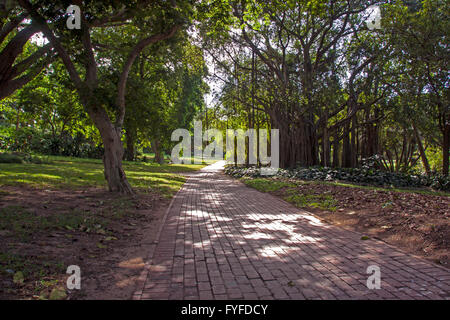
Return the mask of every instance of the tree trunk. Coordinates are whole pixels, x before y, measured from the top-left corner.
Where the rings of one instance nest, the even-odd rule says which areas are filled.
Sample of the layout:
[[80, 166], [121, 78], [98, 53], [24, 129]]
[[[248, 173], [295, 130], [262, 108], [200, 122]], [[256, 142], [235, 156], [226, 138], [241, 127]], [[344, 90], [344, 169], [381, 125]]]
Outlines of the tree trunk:
[[164, 157], [161, 151], [161, 148], [160, 143], [158, 139], [154, 139], [151, 144], [152, 145], [152, 149], [155, 154], [154, 162], [161, 164], [164, 164]]
[[352, 168], [356, 168], [358, 164], [357, 161], [358, 156], [357, 153], [357, 147], [356, 143], [357, 139], [357, 128], [356, 130], [357, 124], [357, 120], [355, 115], [352, 120], [351, 132], [351, 136], [350, 161], [350, 165]]
[[132, 194], [134, 193], [128, 181], [127, 181], [125, 173], [122, 167], [122, 160], [124, 152], [119, 130], [118, 131], [114, 126], [103, 108], [89, 108], [88, 113], [93, 120], [100, 133], [105, 149], [103, 158], [105, 179], [107, 180], [109, 191], [113, 192], [117, 192], [125, 194]]
[[443, 167], [442, 174], [446, 176], [450, 175], [449, 174], [449, 159], [450, 139], [450, 124], [448, 119], [447, 121], [444, 125], [444, 130], [443, 135], [444, 133], [443, 142]]
[[324, 125], [323, 130], [323, 139], [322, 137], [323, 143], [323, 161], [322, 165], [325, 167], [329, 167], [331, 163], [330, 158], [331, 153], [330, 146], [330, 142], [328, 128], [327, 126], [328, 122], [328, 114], [326, 114], [325, 117]]
[[342, 161], [342, 167], [347, 168], [351, 167], [351, 159], [350, 132], [350, 127], [349, 123], [348, 123], [344, 125], [343, 138], [343, 142]]
[[340, 130], [336, 129], [333, 144], [333, 167], [339, 167], [339, 149], [340, 145], [339, 138], [339, 131]]
[[425, 153], [420, 135], [415, 125], [413, 123], [413, 127], [415, 136], [418, 146], [420, 154], [421, 159], [425, 169], [427, 175], [430, 175], [431, 171], [428, 160]]
[[134, 161], [135, 159], [135, 137], [131, 129], [130, 130], [126, 130], [126, 146], [127, 144], [126, 153], [126, 159], [129, 161]]

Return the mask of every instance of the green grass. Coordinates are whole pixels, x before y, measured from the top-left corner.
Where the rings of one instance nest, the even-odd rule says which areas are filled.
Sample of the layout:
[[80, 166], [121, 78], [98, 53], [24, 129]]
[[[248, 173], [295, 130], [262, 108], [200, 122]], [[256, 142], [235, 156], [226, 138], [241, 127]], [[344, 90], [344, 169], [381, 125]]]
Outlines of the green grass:
[[336, 211], [338, 202], [330, 195], [325, 195], [303, 194], [298, 194], [292, 191], [291, 195], [284, 197], [285, 200], [293, 204], [298, 207], [305, 208], [314, 208], [331, 211]]
[[318, 208], [324, 210], [335, 211], [337, 208], [337, 201], [330, 195], [299, 194], [296, 186], [300, 183], [269, 178], [245, 178], [241, 179], [245, 184], [262, 192], [274, 192], [284, 188], [287, 195], [282, 198], [298, 207], [305, 208]]
[[273, 192], [286, 187], [294, 187], [297, 186], [293, 183], [285, 181], [280, 180], [276, 180], [268, 178], [244, 178], [240, 181], [242, 181], [247, 185], [262, 192]]
[[46, 276], [54, 274], [55, 272], [60, 273], [65, 272], [64, 264], [46, 260], [44, 256], [42, 259], [36, 259], [33, 257], [29, 257], [16, 254], [8, 253], [0, 253], [0, 273], [7, 274], [11, 272], [22, 272], [25, 278], [42, 278]]
[[33, 235], [33, 234], [41, 232], [49, 232], [56, 229], [79, 230], [96, 231], [106, 224], [106, 220], [99, 216], [92, 215], [91, 213], [78, 210], [72, 210], [69, 212], [61, 212], [55, 215], [51, 215], [47, 217], [37, 215], [33, 212], [26, 209], [20, 206], [7, 206], [0, 209], [0, 230], [6, 230], [11, 231], [14, 236], [27, 243]]
[[[97, 159], [87, 159], [63, 157], [50, 157], [50, 164], [38, 164], [0, 163], [0, 185], [26, 185], [39, 188], [67, 188], [78, 189], [86, 187], [106, 187], [107, 185], [104, 177], [102, 161]], [[171, 165], [167, 164], [161, 165], [152, 163], [136, 162], [128, 162], [124, 161], [124, 167], [128, 180], [134, 188], [144, 191], [151, 189], [159, 192], [165, 196], [170, 197], [179, 190], [185, 181], [184, 177], [178, 173], [195, 171], [201, 169], [205, 165]]]
[[[337, 208], [337, 201], [330, 195], [300, 194], [296, 188], [299, 185], [318, 184], [356, 188], [370, 190], [389, 191], [405, 193], [415, 193], [438, 196], [450, 196], [450, 193], [444, 192], [433, 191], [413, 189], [387, 188], [369, 186], [357, 185], [339, 182], [314, 181], [292, 180], [273, 178], [250, 178], [247, 177], [239, 179], [245, 184], [262, 192], [274, 192], [284, 188], [285, 200], [301, 208], [316, 208], [324, 210], [335, 211]], [[388, 202], [385, 206], [390, 206]]]
[[450, 192], [430, 190], [426, 190], [414, 188], [396, 188], [394, 187], [390, 188], [386, 188], [374, 186], [361, 185], [338, 182], [315, 181], [308, 181], [307, 183], [320, 183], [326, 185], [331, 185], [349, 187], [369, 190], [388, 191], [403, 193], [414, 193], [426, 195], [443, 196], [450, 196]]
[[375, 186], [363, 185], [340, 182], [318, 181], [309, 181], [293, 179], [267, 178], [250, 178], [246, 177], [241, 179], [244, 183], [260, 191], [265, 192], [276, 191], [284, 187], [292, 187], [296, 185], [319, 184], [334, 186], [338, 186], [356, 188], [368, 190], [389, 191], [404, 193], [414, 193], [427, 195], [440, 196], [450, 196], [450, 192], [421, 189], [413, 188], [386, 188]]

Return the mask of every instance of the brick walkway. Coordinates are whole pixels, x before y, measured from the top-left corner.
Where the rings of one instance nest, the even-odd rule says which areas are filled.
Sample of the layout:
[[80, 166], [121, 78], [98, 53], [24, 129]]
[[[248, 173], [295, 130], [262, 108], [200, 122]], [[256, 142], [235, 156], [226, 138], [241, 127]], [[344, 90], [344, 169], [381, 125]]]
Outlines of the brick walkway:
[[[141, 282], [134, 296], [135, 299], [450, 299], [450, 272], [446, 269], [402, 252], [380, 241], [371, 239], [363, 241], [360, 234], [322, 223], [310, 214], [268, 194], [258, 192], [220, 173], [221, 163], [216, 163], [191, 176], [182, 189], [175, 197], [145, 270], [141, 276]], [[365, 272], [369, 265], [379, 265], [381, 272], [381, 289], [369, 290], [366, 285], [369, 275]]]

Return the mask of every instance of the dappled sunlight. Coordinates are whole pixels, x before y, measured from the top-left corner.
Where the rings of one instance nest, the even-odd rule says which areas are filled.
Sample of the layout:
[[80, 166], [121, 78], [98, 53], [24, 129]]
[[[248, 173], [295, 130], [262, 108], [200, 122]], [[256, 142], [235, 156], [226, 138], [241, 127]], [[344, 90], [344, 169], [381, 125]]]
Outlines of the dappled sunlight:
[[274, 239], [276, 238], [272, 236], [267, 233], [259, 232], [252, 232], [252, 233], [245, 236], [245, 239], [251, 239], [255, 240], [264, 239]]
[[[51, 164], [6, 164], [0, 163], [0, 184], [13, 186], [22, 185], [28, 185], [32, 187], [61, 188], [81, 189], [87, 187], [100, 187], [105, 188], [107, 185], [104, 175], [102, 161], [98, 159], [84, 159], [60, 157], [50, 157]], [[170, 197], [180, 189], [186, 180], [184, 176], [176, 173], [196, 171], [204, 166], [200, 165], [161, 165], [146, 163], [128, 163], [124, 162], [124, 169], [130, 183], [133, 187], [142, 192], [148, 192], [155, 191], [161, 194], [165, 197]]]
[[143, 268], [145, 265], [145, 263], [142, 257], [138, 257], [123, 261], [122, 261], [117, 265], [122, 268], [132, 269], [136, 269]]
[[302, 219], [303, 218], [307, 220], [308, 220], [311, 225], [320, 226], [324, 226], [324, 223], [322, 221], [315, 217], [310, 215], [302, 215]]
[[263, 257], [278, 257], [279, 255], [283, 255], [287, 253], [285, 252], [289, 252], [290, 248], [287, 246], [271, 245], [269, 245], [257, 250], [258, 253]]
[[127, 287], [132, 286], [134, 287], [138, 278], [139, 277], [136, 276], [132, 277], [128, 277], [117, 282], [116, 281], [116, 286], [119, 288], [123, 288]]

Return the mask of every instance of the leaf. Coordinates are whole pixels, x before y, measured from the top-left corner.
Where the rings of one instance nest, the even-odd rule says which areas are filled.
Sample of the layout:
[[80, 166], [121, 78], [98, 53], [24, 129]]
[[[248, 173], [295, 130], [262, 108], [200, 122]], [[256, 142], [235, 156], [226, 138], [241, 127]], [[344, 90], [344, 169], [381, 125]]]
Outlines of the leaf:
[[13, 277], [13, 282], [16, 284], [22, 284], [24, 281], [24, 276], [22, 272], [20, 271], [19, 271], [15, 273]]
[[104, 238], [105, 241], [117, 240], [119, 239], [113, 236], [109, 236]]
[[368, 240], [371, 238], [367, 236], [363, 236], [362, 235], [361, 240]]

